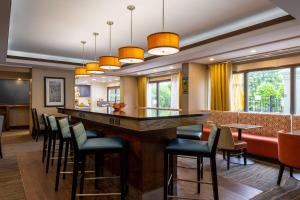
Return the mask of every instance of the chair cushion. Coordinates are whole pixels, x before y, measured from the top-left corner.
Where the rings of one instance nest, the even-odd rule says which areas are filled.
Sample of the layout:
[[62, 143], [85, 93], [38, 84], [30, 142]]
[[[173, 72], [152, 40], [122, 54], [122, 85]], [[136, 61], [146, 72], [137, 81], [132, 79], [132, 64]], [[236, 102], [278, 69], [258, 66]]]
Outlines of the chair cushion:
[[86, 130], [87, 138], [96, 138], [101, 137], [100, 133], [98, 131], [92, 130]]
[[125, 147], [125, 144], [122, 139], [118, 138], [114, 138], [110, 137], [111, 138], [93, 138], [86, 140], [86, 142], [79, 146], [79, 150], [83, 151], [102, 150], [116, 150], [121, 149]]
[[202, 136], [202, 132], [185, 131], [178, 131], [177, 129], [177, 138], [188, 139], [196, 140], [200, 140]]
[[177, 131], [185, 131], [198, 132], [202, 132], [202, 125], [191, 125], [187, 126], [183, 126], [177, 127]]
[[203, 141], [199, 141], [187, 139], [183, 139], [177, 138], [179, 139], [174, 139], [169, 142], [166, 148], [167, 151], [170, 151], [184, 153], [210, 153], [209, 147], [208, 146], [208, 142]]

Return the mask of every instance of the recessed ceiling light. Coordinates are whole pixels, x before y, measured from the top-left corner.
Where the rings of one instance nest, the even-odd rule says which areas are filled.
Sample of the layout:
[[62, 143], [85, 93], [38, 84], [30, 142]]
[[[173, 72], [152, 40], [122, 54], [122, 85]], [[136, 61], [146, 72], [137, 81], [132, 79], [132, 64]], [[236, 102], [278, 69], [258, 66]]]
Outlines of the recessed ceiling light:
[[23, 79], [19, 78], [16, 80], [20, 81]]
[[137, 75], [141, 75], [141, 73], [139, 72], [137, 72]]
[[258, 52], [254, 49], [253, 49], [249, 52], [254, 53]]
[[168, 67], [171, 69], [174, 69], [174, 67], [172, 66]]
[[108, 80], [108, 82], [111, 82], [113, 80]]
[[208, 59], [211, 61], [213, 61], [216, 60], [212, 57]]
[[103, 76], [101, 78], [105, 79], [107, 77]]
[[92, 81], [96, 81], [96, 79], [92, 79]]
[[157, 72], [156, 68], [155, 70], [154, 68], [153, 72]]
[[118, 78], [113, 79], [116, 80], [116, 81], [120, 79]]
[[269, 54], [265, 54], [264, 57], [270, 57], [270, 55]]

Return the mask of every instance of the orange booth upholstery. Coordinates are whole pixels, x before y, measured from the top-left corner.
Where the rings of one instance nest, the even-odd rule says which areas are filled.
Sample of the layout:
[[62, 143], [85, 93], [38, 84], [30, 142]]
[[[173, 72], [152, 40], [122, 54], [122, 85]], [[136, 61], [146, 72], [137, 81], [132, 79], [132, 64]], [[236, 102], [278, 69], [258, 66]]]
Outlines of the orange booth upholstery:
[[279, 133], [278, 136], [278, 142], [279, 146], [278, 153], [278, 157], [281, 164], [281, 165], [279, 173], [278, 180], [277, 184], [280, 185], [281, 180], [282, 176], [285, 166], [287, 166], [292, 168], [296, 168], [300, 169], [300, 161], [299, 157], [300, 153], [300, 147], [299, 149], [300, 143], [300, 135], [296, 134]]
[[[278, 131], [283, 130], [286, 132], [290, 131], [291, 129], [290, 115], [283, 114], [263, 113], [254, 113], [240, 112], [242, 113], [232, 112], [212, 111], [207, 123], [212, 122], [221, 125], [238, 122], [244, 124], [259, 125], [264, 127], [262, 128], [247, 130], [242, 132], [242, 140], [247, 142], [247, 152], [251, 154], [274, 159], [278, 159]], [[207, 140], [209, 133], [209, 127], [207, 124], [203, 129], [203, 140]], [[237, 139], [238, 131], [233, 129], [232, 132], [235, 139]], [[297, 120], [300, 120], [300, 116], [298, 116]], [[295, 116], [295, 120], [293, 117], [293, 121], [297, 121]], [[293, 128], [296, 124], [298, 123], [294, 123]]]

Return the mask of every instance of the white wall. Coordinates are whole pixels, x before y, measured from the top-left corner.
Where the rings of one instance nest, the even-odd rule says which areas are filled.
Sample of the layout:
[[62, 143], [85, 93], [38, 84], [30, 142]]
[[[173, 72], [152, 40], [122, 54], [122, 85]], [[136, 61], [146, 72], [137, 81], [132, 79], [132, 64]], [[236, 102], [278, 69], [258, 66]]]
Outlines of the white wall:
[[107, 99], [107, 88], [106, 84], [102, 83], [95, 83], [91, 85], [91, 107], [97, 107], [97, 102], [98, 100], [103, 99], [105, 102]]

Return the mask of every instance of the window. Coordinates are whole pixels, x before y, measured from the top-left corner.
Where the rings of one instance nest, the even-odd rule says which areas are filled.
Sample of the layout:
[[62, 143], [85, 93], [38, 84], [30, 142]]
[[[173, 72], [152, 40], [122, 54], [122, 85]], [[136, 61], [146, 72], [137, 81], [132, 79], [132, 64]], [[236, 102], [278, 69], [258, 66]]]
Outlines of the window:
[[154, 81], [149, 83], [148, 88], [148, 107], [157, 108], [170, 108], [171, 106], [171, 81], [169, 80], [165, 80], [161, 81]]
[[120, 100], [120, 87], [108, 87], [107, 90], [107, 100], [110, 102], [119, 102]]
[[232, 111], [243, 111], [244, 109], [244, 74], [242, 73], [236, 73], [238, 74], [233, 74], [232, 81]]
[[295, 111], [296, 114], [300, 114], [300, 67], [299, 67], [297, 68], [296, 69], [295, 84], [296, 82], [295, 86], [295, 96], [296, 100]]
[[269, 70], [249, 72], [247, 74], [247, 99], [248, 111], [259, 112], [269, 112], [290, 113], [290, 92], [291, 72], [290, 68], [285, 68], [283, 69]]

